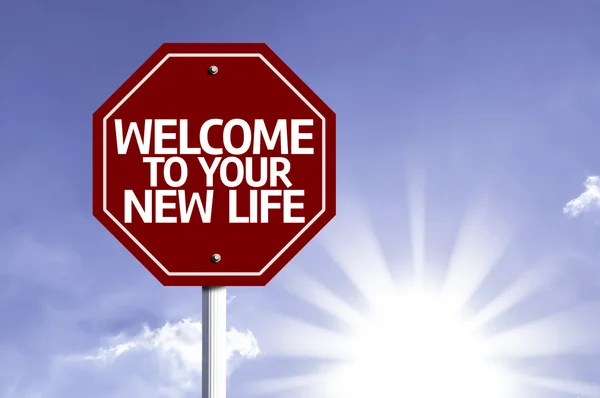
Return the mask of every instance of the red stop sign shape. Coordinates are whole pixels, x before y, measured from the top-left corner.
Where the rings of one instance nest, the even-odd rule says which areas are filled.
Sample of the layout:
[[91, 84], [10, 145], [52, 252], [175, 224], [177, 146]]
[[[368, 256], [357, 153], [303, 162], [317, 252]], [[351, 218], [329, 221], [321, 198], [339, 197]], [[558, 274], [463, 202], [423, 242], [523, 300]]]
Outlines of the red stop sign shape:
[[335, 216], [335, 113], [265, 44], [171, 44], [162, 45], [93, 115], [93, 215], [164, 285], [213, 286], [264, 286]]

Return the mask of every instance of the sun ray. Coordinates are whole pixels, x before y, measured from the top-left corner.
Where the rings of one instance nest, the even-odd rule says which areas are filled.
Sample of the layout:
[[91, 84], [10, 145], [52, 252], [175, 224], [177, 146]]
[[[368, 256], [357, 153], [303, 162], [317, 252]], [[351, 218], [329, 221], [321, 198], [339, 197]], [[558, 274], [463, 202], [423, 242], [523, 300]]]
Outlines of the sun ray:
[[600, 341], [596, 328], [585, 326], [585, 320], [592, 321], [600, 311], [600, 301], [587, 303], [510, 329], [490, 337], [487, 343], [487, 349], [495, 356], [522, 358], [566, 354], [589, 354], [600, 353]]
[[286, 290], [314, 307], [349, 325], [355, 325], [365, 320], [361, 313], [336, 295], [323, 284], [319, 282], [307, 274], [297, 269], [287, 274], [284, 284]]
[[529, 384], [540, 388], [563, 393], [571, 394], [580, 398], [600, 398], [600, 385], [595, 383], [589, 383], [571, 380], [560, 379], [547, 377], [541, 377], [518, 375], [517, 374], [516, 379], [523, 383]]
[[337, 359], [344, 358], [348, 344], [350, 344], [348, 336], [330, 330], [310, 323], [306, 321], [289, 316], [272, 314], [266, 320], [269, 326], [268, 330], [263, 335], [264, 344], [266, 353], [270, 356], [299, 357], [304, 358], [329, 359]]
[[484, 215], [484, 206], [480, 205], [471, 209], [464, 219], [449, 263], [446, 278], [442, 290], [442, 296], [456, 308], [461, 308], [470, 298], [502, 256], [508, 246], [510, 236], [507, 229], [500, 225], [494, 225], [490, 219]]
[[376, 306], [381, 300], [385, 301], [387, 296], [393, 293], [395, 287], [377, 238], [363, 209], [356, 205], [347, 203], [345, 212], [352, 213], [352, 217], [342, 218], [334, 227], [324, 231], [323, 236], [324, 248], [348, 278], [370, 304]]
[[316, 374], [300, 375], [258, 380], [246, 384], [245, 391], [248, 395], [268, 395], [285, 392], [287, 397], [291, 390], [295, 390], [317, 385], [322, 383], [324, 376], [321, 372]]
[[554, 264], [551, 266], [539, 266], [522, 274], [515, 282], [511, 284], [501, 293], [493, 299], [470, 320], [472, 327], [479, 327], [501, 315], [529, 297], [533, 294], [547, 282], [553, 279], [559, 274], [560, 268]]
[[426, 247], [425, 243], [426, 233], [425, 191], [424, 184], [425, 179], [423, 175], [412, 173], [408, 177], [408, 196], [409, 218], [410, 232], [412, 248], [413, 264], [415, 276], [415, 283], [416, 287], [420, 288], [422, 284], [425, 264]]

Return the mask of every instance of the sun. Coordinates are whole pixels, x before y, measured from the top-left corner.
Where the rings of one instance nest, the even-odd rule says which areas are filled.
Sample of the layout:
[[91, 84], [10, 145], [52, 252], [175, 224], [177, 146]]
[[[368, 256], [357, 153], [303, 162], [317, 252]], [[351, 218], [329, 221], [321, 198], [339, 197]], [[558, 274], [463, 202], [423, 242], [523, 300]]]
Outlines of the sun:
[[[561, 255], [553, 255], [549, 263], [538, 266], [523, 263], [523, 271], [510, 282], [498, 288], [497, 294], [473, 308], [473, 297], [507, 250], [509, 239], [476, 209], [465, 217], [446, 267], [445, 277], [438, 284], [428, 276], [423, 211], [417, 212], [411, 224], [413, 261], [407, 267], [410, 277], [399, 279], [391, 275], [390, 268], [402, 266], [386, 262], [376, 236], [360, 209], [353, 208], [347, 224], [338, 221], [337, 228], [325, 236], [323, 247], [351, 284], [343, 288], [331, 282], [327, 284], [298, 269], [287, 271], [283, 285], [287, 291], [334, 321], [328, 326], [307, 320], [302, 314], [270, 316], [264, 320], [265, 330], [256, 333], [266, 358], [311, 361], [310, 372], [292, 366], [293, 373], [251, 382], [245, 390], [248, 395], [268, 395], [272, 397], [351, 398], [432, 398], [449, 397], [472, 398], [506, 398], [555, 397], [556, 392], [566, 397], [600, 398], [600, 384], [547, 375], [549, 359], [565, 354], [591, 352], [597, 341], [597, 329], [586, 327], [586, 319], [593, 319], [599, 308], [588, 303], [539, 315], [523, 323], [499, 329], [487, 326], [503, 322], [513, 309], [536, 295], [565, 269]], [[540, 368], [531, 367], [526, 371], [515, 366], [523, 360], [544, 363]]]
[[356, 325], [348, 346], [348, 359], [342, 362], [332, 373], [324, 388], [345, 397], [352, 398], [371, 396], [382, 398], [395, 397], [428, 398], [451, 396], [466, 398], [495, 397], [509, 397], [510, 381], [505, 375], [503, 369], [486, 356], [485, 339], [470, 328], [468, 323], [463, 321], [460, 314], [454, 312], [436, 295], [416, 289], [401, 294], [366, 317], [363, 323]]

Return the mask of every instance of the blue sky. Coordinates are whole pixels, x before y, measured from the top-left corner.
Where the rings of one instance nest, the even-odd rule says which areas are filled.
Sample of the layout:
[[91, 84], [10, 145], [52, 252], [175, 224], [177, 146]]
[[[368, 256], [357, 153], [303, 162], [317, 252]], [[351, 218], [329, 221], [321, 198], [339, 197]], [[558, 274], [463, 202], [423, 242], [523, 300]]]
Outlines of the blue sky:
[[[452, 279], [454, 291], [464, 295], [473, 290], [469, 304], [476, 312], [512, 285], [525, 272], [537, 289], [489, 327], [504, 331], [558, 313], [544, 325], [518, 332], [498, 345], [534, 353], [514, 365], [518, 372], [530, 372], [527, 397], [599, 397], [598, 380], [600, 282], [598, 217], [593, 199], [579, 216], [564, 214], [563, 207], [584, 192], [586, 179], [599, 173], [600, 79], [600, 5], [592, 0], [515, 2], [435, 1], [222, 1], [16, 1], [0, 0], [0, 398], [115, 397], [185, 398], [198, 396], [200, 288], [163, 288], [91, 217], [91, 113], [164, 41], [266, 41], [338, 114], [338, 217], [268, 287], [230, 289], [229, 319], [230, 397], [247, 397], [247, 383], [273, 378], [281, 380], [313, 371], [321, 363], [309, 351], [328, 351], [317, 341], [308, 342], [307, 321], [335, 331], [344, 307], [327, 300], [313, 282], [318, 281], [357, 308], [366, 308], [385, 281], [406, 282], [415, 263], [423, 263], [431, 285]], [[332, 395], [314, 386], [314, 397]], [[398, 362], [388, 357], [387, 367], [394, 368]], [[291, 392], [274, 392], [273, 396], [290, 396]]]

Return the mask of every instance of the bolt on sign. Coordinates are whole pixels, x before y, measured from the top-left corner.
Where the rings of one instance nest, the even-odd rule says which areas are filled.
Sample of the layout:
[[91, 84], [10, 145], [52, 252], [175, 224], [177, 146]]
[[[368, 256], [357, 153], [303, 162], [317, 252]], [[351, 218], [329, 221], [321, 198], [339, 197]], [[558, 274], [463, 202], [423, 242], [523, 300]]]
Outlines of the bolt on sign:
[[335, 113], [265, 44], [223, 44], [173, 43], [163, 45], [127, 79], [93, 115], [93, 214], [163, 285], [219, 286], [264, 286], [334, 217], [336, 209], [335, 172]]

